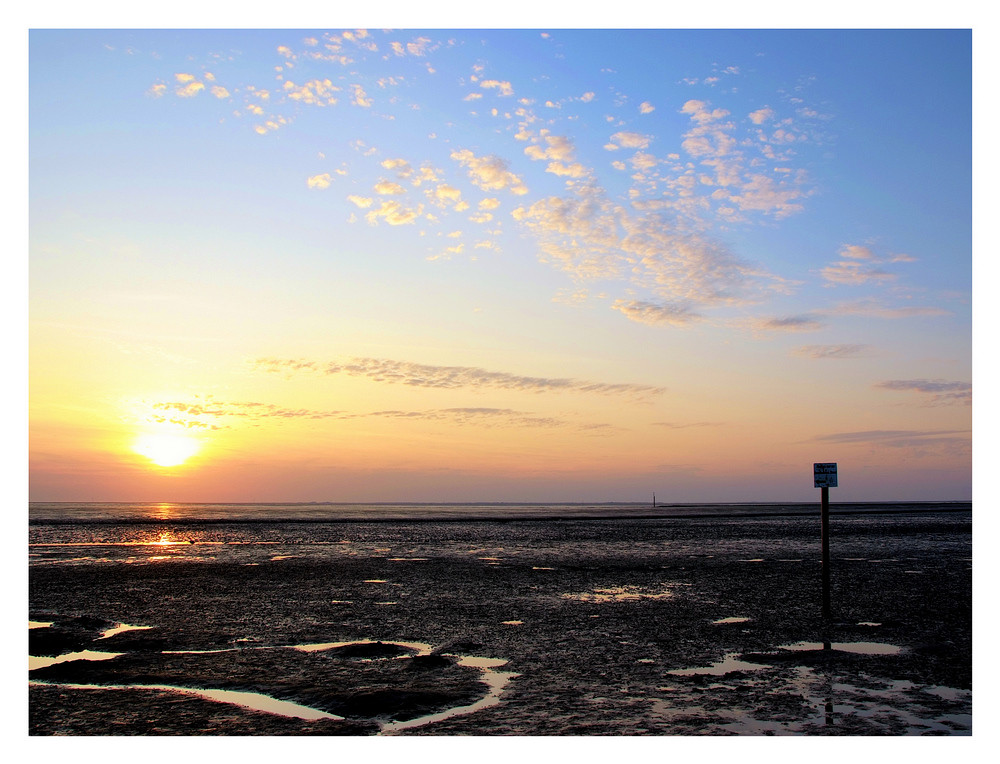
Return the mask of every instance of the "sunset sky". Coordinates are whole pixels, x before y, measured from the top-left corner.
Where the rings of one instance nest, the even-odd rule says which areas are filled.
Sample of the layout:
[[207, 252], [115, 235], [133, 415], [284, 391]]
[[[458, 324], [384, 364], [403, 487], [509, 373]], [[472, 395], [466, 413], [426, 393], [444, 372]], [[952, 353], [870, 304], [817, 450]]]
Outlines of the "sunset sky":
[[642, 501], [814, 501], [812, 462], [839, 462], [838, 501], [972, 498], [972, 40], [970, 31], [475, 30], [35, 30], [29, 35], [29, 498], [38, 501]]

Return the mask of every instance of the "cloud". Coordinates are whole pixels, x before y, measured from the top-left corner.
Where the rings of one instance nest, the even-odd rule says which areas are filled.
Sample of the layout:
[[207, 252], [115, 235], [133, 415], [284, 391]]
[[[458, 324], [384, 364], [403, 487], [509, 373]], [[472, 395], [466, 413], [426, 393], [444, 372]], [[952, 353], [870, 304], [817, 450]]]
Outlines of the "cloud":
[[867, 247], [856, 245], [844, 245], [840, 251], [841, 256], [859, 260], [874, 260], [875, 257], [871, 250]]
[[514, 95], [514, 92], [510, 82], [494, 80], [485, 80], [480, 83], [480, 87], [486, 89], [498, 89], [500, 96], [510, 96]]
[[590, 393], [645, 398], [664, 393], [663, 387], [622, 383], [604, 383], [566, 378], [535, 377], [488, 370], [476, 367], [426, 365], [411, 362], [362, 357], [343, 362], [332, 362], [324, 365], [315, 362], [290, 359], [262, 358], [252, 362], [253, 368], [270, 373], [316, 372], [328, 375], [342, 374], [370, 379], [375, 382], [438, 389], [468, 389], [475, 390], [487, 388], [531, 393], [558, 392]]
[[415, 209], [403, 207], [398, 201], [390, 200], [382, 203], [381, 207], [369, 211], [366, 215], [367, 221], [374, 226], [380, 219], [393, 226], [412, 224], [424, 210], [422, 204]]
[[632, 321], [653, 325], [687, 326], [694, 322], [701, 320], [702, 316], [692, 312], [687, 305], [676, 305], [656, 304], [640, 301], [616, 300], [612, 307], [621, 312]]
[[653, 422], [652, 425], [663, 427], [670, 429], [684, 429], [692, 427], [698, 427], [721, 426], [723, 422], [695, 422], [687, 423], [665, 422]]
[[331, 185], [332, 177], [329, 173], [323, 173], [307, 178], [307, 184], [308, 188], [325, 189]]
[[[805, 196], [807, 176], [803, 171], [789, 172], [787, 167], [777, 167], [770, 175], [758, 170], [760, 159], [746, 158], [745, 151], [755, 146], [769, 160], [778, 162], [781, 158], [768, 143], [757, 140], [744, 139], [734, 134], [738, 126], [733, 122], [724, 120], [730, 113], [723, 109], [712, 109], [708, 103], [691, 99], [682, 106], [681, 112], [689, 115], [693, 123], [692, 127], [683, 137], [682, 148], [706, 170], [700, 173], [698, 180], [701, 185], [714, 189], [709, 197], [717, 203], [716, 213], [725, 220], [741, 220], [741, 213], [752, 212], [783, 218], [802, 210], [800, 200]], [[754, 113], [761, 121], [768, 115], [762, 110]]]
[[286, 97], [297, 102], [320, 107], [337, 104], [338, 100], [335, 94], [339, 92], [340, 88], [334, 85], [330, 79], [319, 80], [314, 79], [300, 86], [290, 80], [286, 80], [283, 85]]
[[826, 310], [826, 314], [839, 315], [857, 315], [890, 319], [902, 319], [907, 318], [951, 315], [951, 312], [944, 309], [932, 306], [909, 306], [897, 308], [887, 306], [872, 298], [840, 303]]
[[651, 142], [649, 136], [633, 132], [617, 132], [610, 137], [614, 144], [609, 144], [608, 147], [614, 149], [619, 147], [640, 149], [647, 148]]
[[406, 189], [394, 182], [384, 180], [377, 183], [374, 187], [375, 192], [380, 195], [400, 195], [406, 193]]
[[194, 75], [183, 73], [177, 73], [175, 77], [179, 85], [174, 91], [179, 97], [188, 98], [196, 96], [201, 91], [205, 88], [204, 84], [196, 79]]
[[562, 427], [567, 425], [566, 421], [550, 417], [536, 417], [532, 413], [503, 408], [473, 407], [409, 411], [396, 410], [378, 411], [350, 416], [346, 418], [388, 418], [427, 421], [446, 421], [460, 425], [476, 425], [480, 427], [512, 426], [523, 427]]
[[854, 432], [836, 433], [816, 437], [812, 441], [848, 445], [867, 445], [874, 449], [893, 448], [903, 448], [911, 450], [914, 456], [937, 454], [960, 455], [967, 454], [971, 449], [971, 430], [874, 430]]
[[798, 316], [778, 317], [756, 320], [752, 325], [754, 329], [765, 331], [800, 332], [815, 331], [823, 328], [823, 324], [813, 317], [806, 315]]
[[[535, 416], [533, 413], [506, 408], [478, 407], [459, 407], [425, 410], [385, 410], [357, 413], [333, 410], [294, 409], [257, 402], [228, 402], [216, 400], [210, 396], [205, 397], [195, 396], [194, 401], [174, 401], [154, 403], [149, 407], [153, 413], [146, 416], [147, 421], [171, 424], [189, 429], [208, 430], [221, 430], [248, 425], [257, 426], [266, 419], [274, 423], [291, 420], [314, 420], [327, 419], [346, 420], [379, 418], [402, 419], [414, 421], [442, 421], [460, 425], [475, 425], [479, 427], [565, 427], [569, 423], [559, 418]], [[609, 425], [583, 425], [588, 429]]]
[[[536, 235], [541, 259], [568, 273], [577, 281], [605, 279], [626, 279], [636, 286], [651, 293], [656, 298], [645, 302], [678, 305], [707, 306], [739, 303], [759, 299], [763, 293], [781, 287], [780, 280], [740, 260], [720, 243], [674, 222], [655, 209], [630, 210], [611, 201], [602, 189], [588, 183], [576, 185], [571, 196], [544, 198], [527, 207], [519, 207], [513, 213], [514, 218]], [[629, 306], [628, 300], [618, 306]]]
[[541, 135], [544, 145], [534, 144], [525, 148], [524, 153], [534, 160], [546, 160], [569, 161], [573, 158], [574, 150], [573, 142], [565, 136], [547, 135]]
[[797, 348], [792, 351], [792, 355], [815, 359], [843, 359], [865, 357], [870, 355], [871, 346], [862, 344], [836, 344], [832, 345], [808, 345]]
[[505, 161], [497, 156], [476, 157], [469, 149], [452, 151], [451, 158], [457, 161], [468, 170], [469, 177], [476, 186], [487, 191], [507, 189], [516, 195], [523, 195], [528, 193], [528, 188], [520, 178], [509, 170]]
[[750, 113], [749, 117], [752, 122], [757, 125], [760, 125], [774, 117], [775, 113], [772, 109], [766, 107]]
[[218, 401], [211, 397], [200, 398], [196, 396], [195, 402], [183, 402], [175, 401], [154, 403], [150, 407], [154, 413], [148, 417], [152, 421], [169, 423], [182, 426], [189, 429], [226, 429], [233, 426], [233, 422], [228, 420], [235, 420], [239, 423], [253, 423], [268, 419], [321, 419], [341, 416], [343, 412], [327, 410], [291, 409], [275, 405], [256, 402], [228, 402]]
[[886, 263], [913, 262], [917, 259], [904, 254], [892, 255], [888, 259], [878, 257], [869, 247], [857, 245], [843, 245], [839, 252], [840, 256], [847, 259], [837, 261], [822, 269], [821, 274], [825, 280], [834, 284], [862, 285], [874, 282], [878, 283], [895, 280], [898, 276], [876, 266]]
[[957, 381], [915, 379], [913, 380], [893, 380], [876, 383], [876, 388], [900, 392], [916, 392], [927, 397], [927, 405], [971, 405], [972, 393], [972, 383]]
[[352, 103], [363, 108], [368, 108], [372, 106], [373, 101], [367, 94], [361, 85], [357, 84], [351, 84], [352, 98]]
[[655, 110], [655, 106], [648, 102], [644, 102], [640, 104], [639, 110], [641, 114], [647, 114], [651, 113]]
[[826, 281], [834, 283], [854, 285], [861, 285], [873, 282], [879, 283], [896, 279], [896, 275], [877, 268], [865, 267], [860, 263], [852, 261], [838, 261], [822, 269], [821, 274]]

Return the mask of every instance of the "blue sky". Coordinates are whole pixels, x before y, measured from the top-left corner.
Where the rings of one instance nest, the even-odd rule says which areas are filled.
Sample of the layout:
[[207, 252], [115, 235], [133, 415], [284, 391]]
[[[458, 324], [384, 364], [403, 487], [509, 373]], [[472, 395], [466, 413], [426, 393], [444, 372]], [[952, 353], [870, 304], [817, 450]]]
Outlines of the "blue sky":
[[[841, 460], [857, 475], [841, 494], [855, 498], [966, 498], [971, 492], [972, 68], [970, 31], [487, 29], [351, 29], [210, 30], [40, 30], [30, 34], [30, 287], [35, 496], [182, 500], [369, 499], [638, 499], [653, 491], [682, 500], [798, 499], [812, 494], [801, 464]], [[160, 426], [197, 440], [200, 456], [170, 473], [142, 465], [129, 440]], [[248, 472], [270, 476], [268, 495], [240, 480]]]

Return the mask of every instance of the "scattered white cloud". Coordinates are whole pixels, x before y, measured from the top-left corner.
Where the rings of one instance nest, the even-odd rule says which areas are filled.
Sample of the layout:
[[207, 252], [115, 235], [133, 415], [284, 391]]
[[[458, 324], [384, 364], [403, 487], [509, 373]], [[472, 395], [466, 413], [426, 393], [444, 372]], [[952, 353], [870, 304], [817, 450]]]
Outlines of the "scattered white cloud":
[[406, 193], [406, 189], [397, 183], [383, 180], [377, 183], [374, 187], [375, 192], [380, 195], [400, 195]]
[[650, 144], [651, 140], [649, 136], [634, 132], [624, 132], [620, 131], [612, 135], [610, 139], [613, 142], [608, 147], [619, 148], [633, 148], [640, 149], [647, 148]]
[[463, 149], [452, 152], [451, 157], [467, 169], [469, 177], [476, 186], [487, 191], [506, 189], [517, 195], [523, 195], [528, 193], [528, 189], [522, 179], [509, 170], [506, 161], [497, 156], [487, 156], [477, 157], [470, 149]]
[[421, 215], [423, 208], [421, 204], [417, 209], [405, 207], [395, 200], [384, 201], [379, 209], [373, 209], [366, 213], [366, 220], [373, 225], [383, 219], [387, 224], [394, 226], [412, 224]]
[[309, 188], [322, 189], [326, 189], [331, 185], [332, 177], [329, 173], [323, 173], [307, 178], [307, 185]]
[[354, 195], [350, 195], [346, 198], [358, 207], [363, 209], [371, 207], [374, 201], [372, 198]]

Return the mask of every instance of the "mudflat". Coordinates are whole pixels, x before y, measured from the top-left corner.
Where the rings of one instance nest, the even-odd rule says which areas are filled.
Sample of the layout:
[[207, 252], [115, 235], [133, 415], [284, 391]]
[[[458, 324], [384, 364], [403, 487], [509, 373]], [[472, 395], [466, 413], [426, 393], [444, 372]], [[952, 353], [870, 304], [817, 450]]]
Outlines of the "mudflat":
[[[179, 541], [154, 557], [115, 559], [61, 553], [30, 564], [30, 655], [55, 659], [30, 671], [29, 726], [32, 735], [856, 735], [971, 734], [972, 628], [971, 511], [835, 515], [831, 527], [832, 619], [821, 618], [818, 518], [774, 517], [302, 523], [282, 527], [241, 525], [239, 545], [223, 523], [166, 528]], [[210, 696], [211, 690], [253, 694], [293, 705], [255, 710], [246, 695]]]

